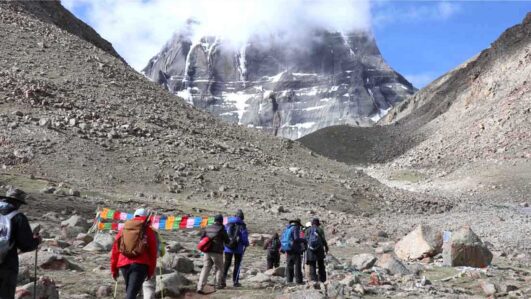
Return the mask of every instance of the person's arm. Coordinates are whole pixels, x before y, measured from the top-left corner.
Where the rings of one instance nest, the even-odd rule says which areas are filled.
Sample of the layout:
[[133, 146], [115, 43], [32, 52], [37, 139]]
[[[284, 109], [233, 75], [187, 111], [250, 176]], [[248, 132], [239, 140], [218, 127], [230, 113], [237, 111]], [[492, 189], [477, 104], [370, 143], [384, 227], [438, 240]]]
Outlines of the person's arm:
[[264, 244], [263, 249], [266, 250], [268, 249], [271, 244], [273, 239], [271, 238], [267, 240]]
[[146, 232], [147, 232], [148, 252], [149, 256], [148, 275], [148, 279], [150, 279], [154, 275], [156, 267], [157, 255], [158, 250], [156, 237], [154, 232], [152, 229], [148, 228]]
[[14, 234], [14, 245], [22, 252], [27, 252], [35, 250], [38, 246], [40, 242], [40, 238], [34, 236], [27, 218], [24, 214], [20, 213], [13, 217], [12, 222], [14, 224], [16, 232]]
[[329, 249], [326, 239], [324, 230], [321, 228], [320, 227], [319, 231], [321, 235], [321, 239], [322, 239], [325, 251], [328, 252], [329, 250]]
[[244, 226], [241, 232], [241, 237], [242, 243], [244, 247], [248, 247], [249, 245], [248, 232], [246, 228], [246, 226]]
[[121, 236], [122, 231], [120, 231], [116, 236], [112, 249], [111, 254], [110, 262], [111, 272], [113, 279], [117, 279], [118, 275], [118, 270], [117, 266], [119, 255], [118, 243]]
[[222, 232], [221, 230], [223, 240], [223, 244], [225, 244], [225, 245], [229, 243], [229, 237], [227, 232], [225, 228], [226, 227], [223, 227]]

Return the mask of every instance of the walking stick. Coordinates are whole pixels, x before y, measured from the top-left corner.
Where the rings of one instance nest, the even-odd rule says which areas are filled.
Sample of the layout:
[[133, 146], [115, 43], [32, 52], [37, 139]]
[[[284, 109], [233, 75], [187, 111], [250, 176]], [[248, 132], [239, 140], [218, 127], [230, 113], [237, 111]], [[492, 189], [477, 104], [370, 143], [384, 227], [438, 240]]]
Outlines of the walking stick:
[[116, 299], [117, 297], [117, 291], [118, 285], [118, 281], [116, 278], [114, 291], [113, 298]]
[[38, 246], [35, 251], [35, 255], [34, 272], [34, 280], [33, 295], [33, 299], [36, 299], [37, 287], [37, 272], [38, 254]]
[[[164, 288], [162, 278], [162, 265], [160, 265], [159, 268], [160, 277], [161, 293], [161, 299], [165, 298], [164, 297]], [[155, 289], [156, 287], [156, 282], [155, 284]]]

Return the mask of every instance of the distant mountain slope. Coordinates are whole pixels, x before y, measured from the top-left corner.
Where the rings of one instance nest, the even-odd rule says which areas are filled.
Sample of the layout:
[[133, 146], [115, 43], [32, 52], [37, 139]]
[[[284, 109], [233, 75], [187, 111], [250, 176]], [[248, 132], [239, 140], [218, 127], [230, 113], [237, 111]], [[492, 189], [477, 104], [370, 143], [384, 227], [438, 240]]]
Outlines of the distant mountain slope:
[[[190, 202], [195, 206], [220, 207], [252, 206], [253, 210], [270, 212], [273, 205], [281, 205], [294, 211], [314, 200], [319, 200], [321, 207], [358, 213], [371, 210], [381, 192], [386, 192], [388, 200], [409, 201], [416, 196], [404, 196], [402, 191], [387, 188], [365, 174], [345, 165], [314, 155], [298, 143], [277, 138], [269, 134], [226, 123], [189, 105], [136, 72], [108, 49], [97, 48], [84, 37], [93, 35], [94, 31], [85, 25], [77, 27], [80, 31], [74, 35], [44, 17], [34, 17], [54, 5], [53, 15], [64, 15], [63, 24], [76, 23], [61, 5], [45, 1], [0, 2], [0, 52], [7, 54], [0, 57], [0, 162], [4, 174], [34, 176], [57, 182], [67, 182], [89, 192], [104, 189], [123, 197], [138, 192], [149, 192], [158, 196], [172, 198], [171, 204]], [[105, 41], [97, 39], [94, 43], [105, 46]]]
[[351, 163], [382, 162], [393, 161], [394, 166], [452, 169], [468, 163], [479, 161], [508, 161], [529, 160], [531, 156], [531, 16], [529, 13], [523, 22], [505, 31], [491, 46], [472, 59], [432, 83], [395, 107], [378, 123], [383, 126], [371, 128], [339, 127], [325, 129], [306, 136], [299, 141], [317, 152], [340, 161]]
[[183, 29], [172, 38], [156, 56], [151, 59], [143, 71], [150, 79], [162, 85], [170, 91], [183, 97], [190, 103], [227, 121], [263, 130], [279, 136], [295, 139], [324, 127], [342, 124], [369, 126], [381, 118], [388, 110], [408, 96], [414, 93], [415, 89], [410, 83], [386, 64], [371, 33], [364, 31], [344, 33], [316, 30], [303, 41], [281, 40], [257, 38], [252, 39], [240, 49], [235, 49], [227, 42], [215, 37], [205, 37], [195, 43], [191, 42], [192, 21], [190, 27]]

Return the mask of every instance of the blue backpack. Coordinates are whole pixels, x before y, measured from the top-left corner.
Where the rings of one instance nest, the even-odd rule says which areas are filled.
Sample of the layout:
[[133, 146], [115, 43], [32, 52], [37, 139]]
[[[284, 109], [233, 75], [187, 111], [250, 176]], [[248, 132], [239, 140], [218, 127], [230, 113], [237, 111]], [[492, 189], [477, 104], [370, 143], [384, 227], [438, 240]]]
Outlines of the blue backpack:
[[281, 250], [285, 252], [290, 251], [292, 250], [294, 238], [293, 237], [293, 231], [295, 226], [293, 225], [289, 225], [283, 232], [281, 238]]
[[307, 238], [308, 242], [308, 246], [310, 250], [314, 251], [319, 249], [323, 246], [323, 242], [320, 235], [319, 236], [318, 231], [316, 227], [311, 227], [308, 232]]

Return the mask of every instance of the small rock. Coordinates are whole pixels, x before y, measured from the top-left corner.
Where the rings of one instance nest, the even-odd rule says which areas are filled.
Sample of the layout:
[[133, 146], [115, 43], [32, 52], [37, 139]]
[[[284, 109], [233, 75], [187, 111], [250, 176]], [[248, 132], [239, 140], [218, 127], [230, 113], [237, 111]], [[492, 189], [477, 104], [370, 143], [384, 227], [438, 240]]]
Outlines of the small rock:
[[353, 257], [352, 256], [351, 265], [354, 267], [359, 271], [360, 271], [371, 268], [375, 263], [377, 259], [374, 255], [365, 253], [364, 254], [360, 254]]
[[164, 268], [168, 269], [172, 269], [181, 273], [193, 273], [194, 269], [194, 266], [193, 261], [185, 257], [169, 253], [167, 253], [162, 259], [161, 261]]
[[156, 298], [160, 297], [162, 292], [166, 298], [166, 296], [171, 297], [178, 297], [186, 287], [192, 284], [188, 279], [178, 272], [174, 272], [174, 273], [162, 275], [157, 277], [156, 284], [156, 290], [155, 294]]
[[36, 294], [34, 297], [34, 283], [32, 282], [25, 285], [21, 287], [17, 288], [15, 296], [16, 299], [23, 299], [40, 298], [55, 299], [59, 299], [59, 293], [56, 286], [54, 281], [47, 277], [40, 277], [37, 282]]
[[97, 291], [96, 292], [96, 297], [99, 298], [110, 297], [113, 293], [113, 288], [114, 287], [106, 285], [108, 286], [102, 286], [98, 287]]
[[497, 291], [497, 286], [492, 283], [486, 280], [482, 280], [480, 283], [480, 285], [485, 295], [490, 296], [494, 295]]
[[285, 277], [285, 271], [286, 271], [285, 267], [278, 267], [276, 268], [270, 269], [265, 272], [263, 272], [267, 275], [272, 276]]
[[39, 193], [47, 194], [51, 194], [55, 192], [56, 190], [56, 188], [51, 186], [47, 186], [49, 187], [45, 187], [39, 191], [41, 192]]
[[397, 258], [394, 255], [390, 254], [383, 254], [378, 260], [376, 264], [376, 265], [389, 271], [391, 274], [396, 275], [405, 275], [410, 274], [410, 272], [408, 268]]

